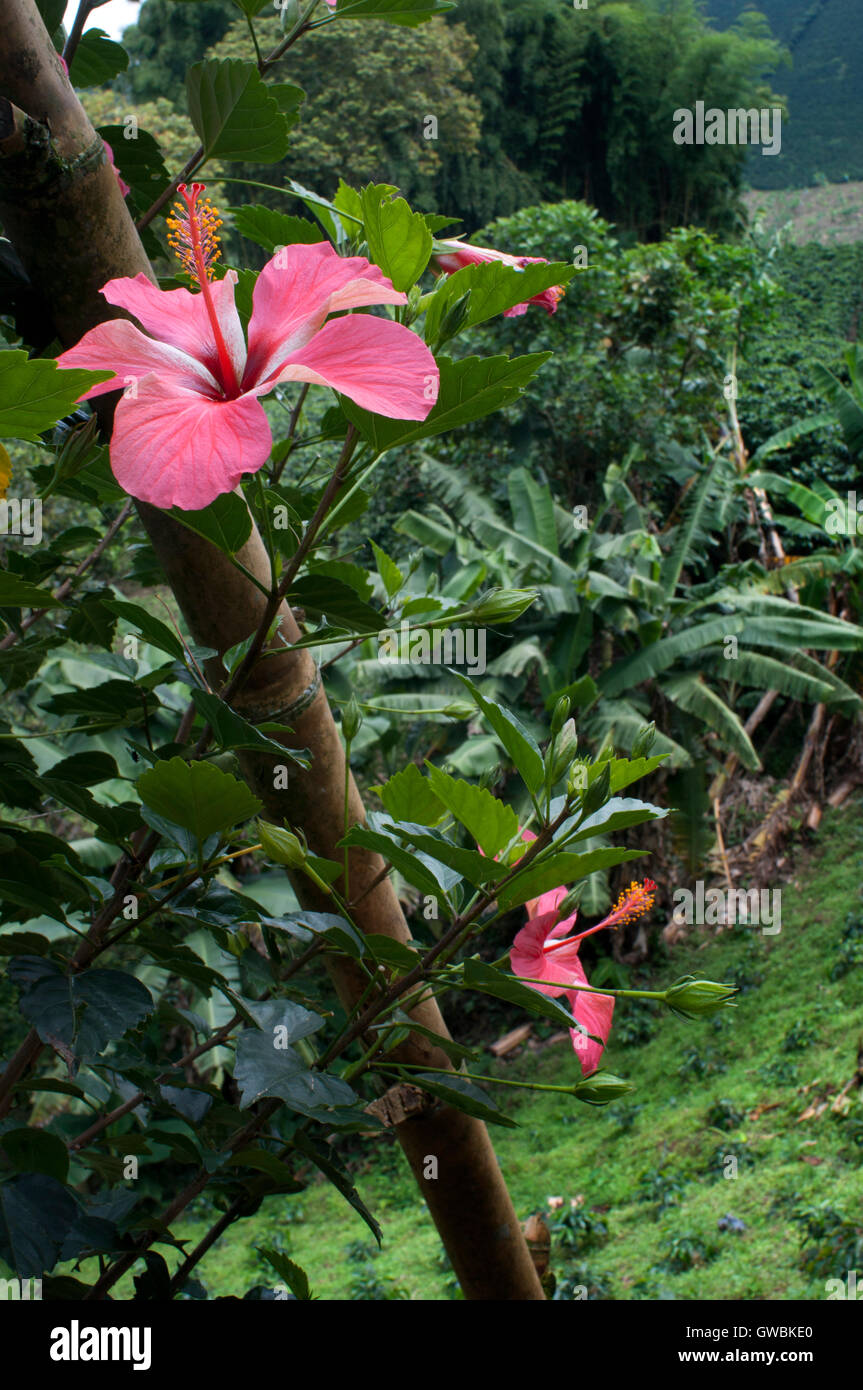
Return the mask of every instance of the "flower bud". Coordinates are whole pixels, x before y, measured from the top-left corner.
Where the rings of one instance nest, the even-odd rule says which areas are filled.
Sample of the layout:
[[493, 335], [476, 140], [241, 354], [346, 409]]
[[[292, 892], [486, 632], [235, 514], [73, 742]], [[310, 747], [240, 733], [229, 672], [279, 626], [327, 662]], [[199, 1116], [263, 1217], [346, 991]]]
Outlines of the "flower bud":
[[287, 830], [258, 820], [257, 827], [258, 835], [261, 845], [268, 857], [275, 862], [297, 870], [303, 868], [307, 858], [307, 850], [296, 834]]
[[588, 816], [603, 806], [610, 796], [610, 764], [607, 760], [601, 766], [600, 772], [586, 790], [582, 804], [582, 811], [584, 816]]
[[342, 729], [345, 740], [349, 743], [354, 740], [363, 722], [363, 715], [355, 695], [352, 694], [349, 701], [342, 711]]
[[727, 1006], [734, 1006], [732, 1002], [738, 990], [737, 986], [698, 979], [690, 975], [682, 977], [666, 990], [663, 997], [664, 1001], [675, 1014], [685, 1019], [691, 1020], [712, 1015]]
[[646, 756], [653, 744], [655, 737], [656, 728], [655, 721], [642, 728], [633, 743], [629, 757], [633, 760]]
[[586, 887], [586, 879], [571, 889], [557, 907], [556, 911], [560, 920], [566, 920], [576, 912]]
[[569, 715], [571, 704], [569, 696], [563, 695], [557, 701], [553, 713], [550, 727], [552, 736], [557, 735], [561, 730]]
[[466, 720], [476, 713], [476, 707], [473, 702], [467, 699], [455, 699], [442, 708], [442, 713], [447, 716], [459, 720]]
[[546, 757], [546, 761], [549, 773], [549, 785], [554, 786], [561, 777], [567, 772], [575, 757], [578, 744], [578, 740], [574, 720], [568, 719], [564, 724], [559, 734], [550, 746]]
[[535, 588], [523, 589], [513, 589], [493, 588], [482, 595], [472, 604], [469, 611], [471, 618], [480, 621], [491, 621], [510, 622], [518, 618], [538, 597], [538, 592]]
[[471, 290], [469, 289], [445, 310], [441, 322], [436, 345], [438, 348], [457, 334], [464, 324], [469, 310], [471, 295]]
[[631, 1083], [609, 1072], [597, 1071], [591, 1076], [576, 1084], [572, 1089], [572, 1093], [577, 1099], [592, 1105], [605, 1105], [632, 1091], [634, 1087]]

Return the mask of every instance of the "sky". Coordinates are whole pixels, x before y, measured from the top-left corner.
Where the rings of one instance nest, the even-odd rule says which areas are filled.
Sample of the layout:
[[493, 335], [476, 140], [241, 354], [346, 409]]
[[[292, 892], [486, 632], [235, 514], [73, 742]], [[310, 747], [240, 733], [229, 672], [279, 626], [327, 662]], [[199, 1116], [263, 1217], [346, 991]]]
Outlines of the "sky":
[[[113, 38], [119, 38], [125, 27], [136, 22], [140, 5], [129, 0], [108, 0], [108, 2], [92, 12], [86, 27], [91, 28], [100, 27]], [[77, 0], [71, 0], [67, 5], [64, 22], [68, 31], [77, 10]]]

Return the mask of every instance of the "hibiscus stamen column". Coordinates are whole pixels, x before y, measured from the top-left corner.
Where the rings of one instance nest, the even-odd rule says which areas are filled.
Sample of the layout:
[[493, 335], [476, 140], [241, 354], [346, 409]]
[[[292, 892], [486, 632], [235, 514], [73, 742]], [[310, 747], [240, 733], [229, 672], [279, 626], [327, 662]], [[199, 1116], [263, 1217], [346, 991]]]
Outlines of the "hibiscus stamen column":
[[209, 285], [215, 261], [220, 257], [218, 230], [222, 223], [209, 200], [200, 198], [205, 189], [205, 184], [193, 183], [190, 187], [181, 183], [177, 189], [185, 204], [185, 211], [179, 203], [175, 205], [174, 214], [166, 219], [169, 228], [168, 241], [186, 271], [199, 286], [213, 332], [217, 350], [223, 386], [227, 395], [235, 397], [239, 392], [240, 386], [224, 337]]
[[[51, 307], [58, 337], [72, 347], [87, 329], [113, 315], [99, 289], [115, 277], [153, 276], [103, 148], [71, 88], [33, 0], [5, 0], [0, 10], [0, 93], [41, 133], [41, 141], [14, 142], [5, 150], [0, 124], [0, 220]], [[544, 1297], [484, 1124], [446, 1106], [435, 1106], [418, 1117], [397, 1120], [395, 1128], [468, 1299], [539, 1300]], [[325, 695], [317, 688], [309, 654], [283, 649], [259, 663], [243, 695], [242, 708], [254, 718], [259, 710], [294, 708], [295, 739], [313, 751], [313, 769], [294, 773], [288, 793], [274, 792], [271, 762], [246, 763], [245, 773], [256, 788], [265, 788], [268, 813], [303, 828], [312, 851], [331, 858], [342, 829], [345, 766], [342, 746]], [[256, 630], [265, 596], [247, 576], [238, 572], [219, 551], [160, 511], [142, 504], [140, 512], [195, 639], [221, 653]], [[388, 878], [372, 886], [383, 868], [378, 857], [352, 850], [350, 878], [359, 929], [407, 941], [410, 935]], [[240, 558], [264, 590], [272, 582], [266, 551], [255, 529]], [[448, 1065], [445, 1055], [430, 1041], [412, 1033], [402, 1056], [426, 1067]], [[351, 1004], [359, 995], [350, 962], [337, 958], [329, 965], [340, 996]], [[447, 1032], [436, 1003], [429, 999], [413, 1015], [443, 1038]], [[356, 788], [349, 782], [351, 820], [364, 815]], [[424, 1179], [427, 1155], [438, 1157], [438, 1181]], [[285, 609], [283, 632], [294, 641], [290, 611]]]

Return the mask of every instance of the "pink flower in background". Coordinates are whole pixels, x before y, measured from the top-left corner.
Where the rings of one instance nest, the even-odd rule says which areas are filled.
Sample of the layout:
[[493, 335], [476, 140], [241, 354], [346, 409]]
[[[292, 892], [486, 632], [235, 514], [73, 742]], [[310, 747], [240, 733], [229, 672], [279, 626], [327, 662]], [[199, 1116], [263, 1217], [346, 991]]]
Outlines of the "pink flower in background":
[[111, 166], [117, 179], [122, 194], [124, 198], [130, 193], [130, 187], [123, 179], [114, 161], [113, 150], [109, 143], [103, 139], [103, 144], [107, 159]]
[[[549, 264], [544, 257], [517, 257], [492, 249], [468, 245], [458, 240], [438, 241], [437, 246], [446, 248], [443, 254], [437, 249], [434, 254], [434, 261], [445, 274], [452, 274], [467, 266], [498, 261], [521, 270], [531, 264]], [[546, 309], [549, 314], [555, 313], [559, 302], [565, 292], [563, 286], [553, 286], [531, 297], [526, 301], [504, 311], [503, 317], [523, 316], [530, 304], [535, 304]]]
[[[513, 974], [531, 982], [532, 987], [549, 996], [566, 995], [576, 1021], [601, 1040], [597, 1042], [575, 1029], [569, 1030], [585, 1076], [596, 1070], [609, 1035], [614, 1007], [614, 997], [572, 989], [573, 985], [587, 986], [588, 981], [579, 957], [579, 945], [587, 937], [603, 929], [630, 921], [652, 908], [655, 883], [647, 878], [642, 884], [634, 883], [620, 896], [614, 909], [603, 921], [581, 933], [573, 933], [577, 912], [561, 922], [558, 909], [566, 894], [565, 888], [556, 888], [527, 903], [529, 921], [516, 935], [510, 955]], [[529, 832], [524, 832], [523, 838], [536, 838]]]
[[178, 187], [185, 204], [169, 222], [171, 242], [183, 265], [200, 285], [198, 294], [181, 288], [163, 292], [142, 275], [111, 280], [101, 290], [106, 299], [136, 317], [141, 329], [125, 319], [114, 319], [89, 330], [77, 345], [57, 358], [60, 366], [112, 371], [116, 377], [90, 389], [81, 400], [126, 387], [115, 413], [110, 459], [116, 479], [129, 494], [160, 508], [201, 509], [236, 486], [243, 474], [259, 470], [269, 456], [273, 438], [260, 398], [287, 380], [331, 386], [367, 410], [395, 419], [425, 420], [435, 402], [440, 377], [433, 356], [414, 332], [390, 320], [360, 314], [326, 321], [332, 313], [377, 304], [405, 304], [407, 297], [364, 257], [340, 258], [328, 242], [287, 246], [263, 268], [255, 285], [247, 346], [234, 299], [235, 271], [212, 281], [220, 221], [206, 198], [199, 203], [203, 184]]

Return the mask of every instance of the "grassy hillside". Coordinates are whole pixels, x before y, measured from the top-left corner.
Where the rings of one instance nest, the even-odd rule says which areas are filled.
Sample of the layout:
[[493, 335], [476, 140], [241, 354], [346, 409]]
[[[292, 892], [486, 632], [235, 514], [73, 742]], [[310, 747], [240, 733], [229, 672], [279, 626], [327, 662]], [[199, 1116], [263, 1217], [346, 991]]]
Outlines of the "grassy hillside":
[[753, 186], [761, 188], [806, 187], [813, 183], [819, 174], [834, 182], [863, 176], [863, 31], [858, 0], [758, 0], [753, 7], [752, 0], [708, 0], [704, 9], [718, 29], [728, 28], [745, 8], [755, 8], [767, 16], [774, 34], [792, 52], [793, 68], [779, 70], [773, 81], [774, 88], [788, 99], [789, 121], [784, 125], [781, 155], [769, 159], [754, 153], [746, 170]]
[[[701, 933], [674, 951], [660, 978], [664, 983], [689, 970], [741, 986], [737, 1009], [703, 1025], [620, 1008], [607, 1059], [610, 1068], [635, 1083], [635, 1093], [603, 1111], [497, 1087], [494, 1100], [518, 1121], [519, 1129], [492, 1132], [520, 1217], [548, 1209], [548, 1198], [562, 1198], [553, 1262], [559, 1278], [587, 1286], [591, 1297], [699, 1300], [824, 1298], [826, 1279], [863, 1266], [863, 1093], [854, 1086], [835, 1112], [830, 1105], [854, 1075], [863, 1031], [863, 804], [852, 807], [826, 813], [821, 834], [811, 852], [793, 851], [800, 877], [782, 887], [782, 931], [773, 938], [740, 926], [719, 939]], [[256, 1244], [276, 1244], [308, 1270], [315, 1293], [324, 1298], [453, 1298], [456, 1291], [431, 1222], [395, 1146], [384, 1140], [373, 1164], [358, 1156], [353, 1163], [358, 1190], [384, 1226], [385, 1246], [379, 1256], [363, 1222], [328, 1186], [315, 1183], [297, 1197], [270, 1200], [252, 1220], [220, 1240], [199, 1267], [210, 1294], [236, 1293], [273, 1279], [253, 1251]], [[522, 1053], [511, 1062], [488, 1062], [488, 1069], [507, 1079], [564, 1080], [577, 1076], [569, 1042]], [[203, 1220], [185, 1224], [182, 1234], [195, 1242], [206, 1229]]]

